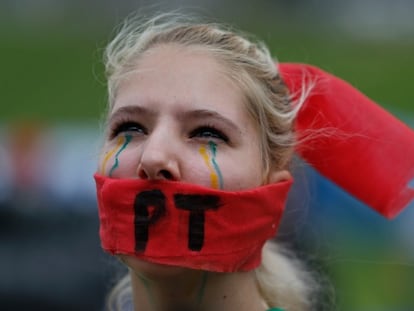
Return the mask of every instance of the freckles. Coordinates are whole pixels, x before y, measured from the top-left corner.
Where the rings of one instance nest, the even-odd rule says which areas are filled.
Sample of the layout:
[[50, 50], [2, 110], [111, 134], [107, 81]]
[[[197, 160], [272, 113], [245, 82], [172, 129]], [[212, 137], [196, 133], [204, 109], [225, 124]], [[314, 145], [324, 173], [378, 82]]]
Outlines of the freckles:
[[210, 141], [211, 142], [208, 142], [209, 153], [207, 150], [206, 146], [202, 145], [199, 149], [199, 152], [203, 158], [205, 163], [209, 169], [210, 173], [211, 186], [212, 188], [216, 188], [223, 189], [223, 185], [224, 185], [223, 179], [220, 168], [219, 167], [216, 161], [217, 147], [217, 146], [214, 142]]
[[119, 164], [119, 156], [124, 149], [125, 149], [132, 139], [132, 135], [126, 135], [118, 138], [117, 141], [116, 146], [105, 154], [101, 167], [101, 174], [105, 174], [107, 163], [109, 160], [114, 154], [116, 151], [114, 162], [109, 172], [108, 176], [111, 177], [115, 169], [118, 168]]

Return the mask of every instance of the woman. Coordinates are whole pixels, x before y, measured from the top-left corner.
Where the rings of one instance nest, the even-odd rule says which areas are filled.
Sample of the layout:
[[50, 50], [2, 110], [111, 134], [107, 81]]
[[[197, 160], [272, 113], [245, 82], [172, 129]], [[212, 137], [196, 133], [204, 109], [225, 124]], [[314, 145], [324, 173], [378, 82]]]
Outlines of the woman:
[[262, 44], [214, 24], [199, 24], [170, 15], [163, 15], [144, 23], [137, 19], [128, 20], [107, 48], [105, 56], [108, 79], [109, 101], [105, 140], [96, 177], [100, 212], [102, 246], [126, 264], [130, 272], [114, 289], [109, 302], [110, 308], [123, 310], [131, 303], [136, 311], [233, 310], [310, 310], [315, 308], [320, 285], [299, 261], [269, 241], [276, 233], [288, 190], [292, 180], [289, 167], [296, 141], [293, 122], [307, 94], [306, 86], [293, 100], [267, 48]]

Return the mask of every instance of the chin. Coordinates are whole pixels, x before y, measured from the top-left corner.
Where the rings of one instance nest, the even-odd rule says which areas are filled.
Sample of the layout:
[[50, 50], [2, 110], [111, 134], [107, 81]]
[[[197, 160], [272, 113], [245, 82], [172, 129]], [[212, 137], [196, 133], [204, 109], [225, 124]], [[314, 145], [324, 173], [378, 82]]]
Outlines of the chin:
[[127, 255], [118, 255], [118, 258], [125, 264], [134, 272], [142, 276], [150, 279], [159, 278], [167, 278], [176, 277], [183, 274], [188, 273], [192, 269], [182, 267], [160, 264], [142, 260], [133, 256]]

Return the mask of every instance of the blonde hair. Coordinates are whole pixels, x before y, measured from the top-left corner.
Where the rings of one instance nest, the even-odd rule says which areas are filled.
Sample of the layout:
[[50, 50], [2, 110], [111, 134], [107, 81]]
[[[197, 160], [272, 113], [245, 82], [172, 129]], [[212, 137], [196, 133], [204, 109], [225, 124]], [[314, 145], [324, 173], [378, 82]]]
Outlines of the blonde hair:
[[[295, 134], [293, 128], [293, 121], [306, 95], [304, 91], [297, 104], [292, 102], [291, 97], [278, 72], [278, 68], [267, 47], [262, 43], [221, 25], [210, 23], [199, 23], [178, 14], [161, 14], [145, 22], [135, 15], [127, 19], [118, 31], [116, 36], [108, 45], [105, 52], [105, 62], [108, 85], [109, 109], [112, 109], [119, 85], [125, 77], [136, 69], [137, 60], [148, 50], [158, 45], [177, 44], [186, 47], [198, 47], [210, 54], [223, 65], [225, 74], [239, 86], [246, 100], [247, 110], [255, 121], [261, 137], [261, 148], [264, 177], [273, 169], [287, 168], [291, 158], [295, 142]], [[258, 286], [265, 300], [271, 305], [277, 305], [292, 311], [310, 310], [312, 293], [318, 286], [304, 266], [290, 256], [268, 243], [263, 252], [263, 263], [256, 271]], [[110, 297], [109, 307], [123, 304], [119, 301], [130, 289], [130, 282], [127, 276], [115, 288]], [[117, 307], [110, 310], [119, 310]]]
[[297, 112], [301, 105], [301, 100], [293, 106], [288, 91], [279, 74], [277, 65], [266, 46], [258, 41], [249, 40], [244, 36], [219, 24], [197, 23], [188, 18], [181, 15], [169, 13], [160, 15], [144, 22], [135, 15], [127, 19], [118, 32], [114, 39], [108, 44], [104, 56], [105, 67], [108, 84], [109, 108], [111, 110], [120, 82], [130, 73], [136, 69], [136, 62], [143, 53], [153, 47], [163, 44], [177, 44], [189, 47], [197, 46], [212, 54], [216, 60], [222, 63], [228, 77], [238, 85], [246, 98], [247, 109], [254, 121], [255, 119], [261, 136], [261, 147], [264, 176], [266, 176], [271, 168], [286, 168], [291, 157], [295, 138], [292, 124]]

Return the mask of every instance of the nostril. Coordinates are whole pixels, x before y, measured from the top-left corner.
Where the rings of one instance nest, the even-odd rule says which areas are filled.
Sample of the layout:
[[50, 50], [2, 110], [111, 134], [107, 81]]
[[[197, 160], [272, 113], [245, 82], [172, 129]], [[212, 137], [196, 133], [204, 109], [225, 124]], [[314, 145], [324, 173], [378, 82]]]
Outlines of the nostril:
[[168, 180], [172, 180], [174, 179], [172, 174], [167, 170], [161, 170], [159, 173], [162, 177]]
[[156, 169], [156, 167], [149, 166], [146, 168], [141, 164], [140, 164], [137, 170], [137, 172], [138, 178], [142, 179], [151, 180], [158, 180], [162, 179], [169, 180], [175, 180], [176, 178], [172, 172], [170, 170], [166, 169]]
[[144, 172], [146, 171], [142, 169], [138, 171], [138, 177], [141, 179], [148, 179], [148, 176], [146, 172]]

